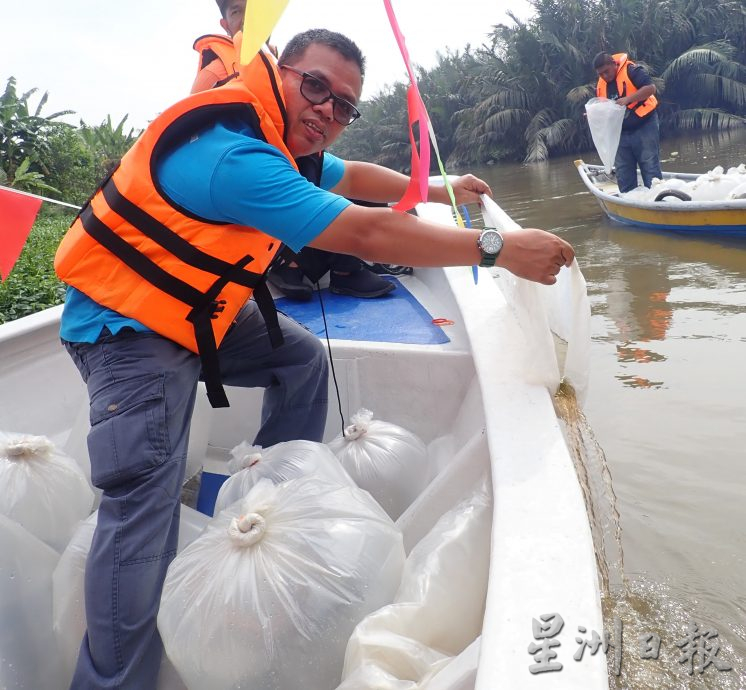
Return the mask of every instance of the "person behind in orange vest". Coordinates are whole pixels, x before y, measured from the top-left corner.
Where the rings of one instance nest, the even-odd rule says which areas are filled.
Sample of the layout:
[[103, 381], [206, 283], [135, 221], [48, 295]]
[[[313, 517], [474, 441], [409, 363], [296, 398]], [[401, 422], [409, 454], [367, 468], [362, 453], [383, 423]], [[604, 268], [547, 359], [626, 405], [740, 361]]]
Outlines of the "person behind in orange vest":
[[[233, 36], [242, 29], [245, 10], [246, 0], [216, 0], [221, 13], [220, 25], [226, 31], [226, 35], [210, 34], [199, 37], [194, 43], [193, 47], [200, 55], [197, 74], [191, 89], [191, 93], [197, 93], [220, 85], [236, 75], [238, 71], [238, 58], [233, 41]], [[268, 47], [273, 54], [277, 56], [276, 48], [268, 43]]]
[[627, 107], [615, 163], [616, 175], [620, 192], [628, 192], [638, 186], [637, 168], [639, 167], [644, 186], [651, 187], [653, 178], [662, 179], [659, 148], [659, 121], [657, 110], [656, 88], [646, 70], [628, 59], [627, 53], [610, 54], [601, 51], [594, 57], [593, 66], [599, 77], [596, 90], [597, 96], [611, 99]]
[[[86, 566], [85, 593], [87, 624], [71, 686], [75, 690], [154, 690], [163, 650], [156, 623], [165, 573], [176, 552], [188, 437], [199, 378], [203, 378], [213, 406], [229, 404], [223, 385], [265, 388], [260, 427], [252, 443], [265, 447], [293, 439], [322, 441], [327, 415], [328, 363], [322, 342], [303, 327], [268, 307], [265, 275], [282, 243], [297, 252], [305, 245], [394, 264], [424, 266], [501, 266], [526, 279], [552, 285], [562, 266], [570, 266], [575, 254], [568, 242], [543, 230], [524, 228], [501, 235], [500, 231], [454, 228], [395, 211], [352, 204], [348, 198], [384, 203], [400, 199], [409, 185], [409, 177], [375, 164], [347, 161], [325, 154], [318, 187], [299, 174], [296, 159], [320, 153], [357, 119], [364, 69], [364, 56], [350, 38], [316, 28], [293, 37], [277, 62], [262, 50], [229, 84], [189, 96], [158, 114], [77, 216], [58, 248], [54, 269], [68, 287], [60, 328], [61, 338], [88, 388], [91, 428], [88, 438], [92, 482], [102, 490], [98, 519]], [[484, 181], [466, 174], [452, 183], [457, 203], [474, 203], [491, 190]], [[430, 200], [449, 203], [445, 188], [432, 185]]]

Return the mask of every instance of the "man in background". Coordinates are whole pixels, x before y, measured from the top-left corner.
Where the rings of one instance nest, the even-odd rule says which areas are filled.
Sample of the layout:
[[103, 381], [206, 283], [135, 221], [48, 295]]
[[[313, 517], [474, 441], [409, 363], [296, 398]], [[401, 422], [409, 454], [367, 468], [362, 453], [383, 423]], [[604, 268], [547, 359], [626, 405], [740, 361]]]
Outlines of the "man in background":
[[657, 113], [658, 102], [655, 96], [656, 88], [645, 69], [631, 61], [624, 52], [612, 55], [601, 51], [594, 57], [593, 66], [599, 78], [596, 91], [597, 96], [614, 100], [619, 104], [627, 107], [615, 161], [615, 167], [619, 190], [622, 194], [638, 187], [637, 169], [638, 165], [644, 186], [650, 188], [654, 178], [662, 179], [659, 149], [659, 121]]

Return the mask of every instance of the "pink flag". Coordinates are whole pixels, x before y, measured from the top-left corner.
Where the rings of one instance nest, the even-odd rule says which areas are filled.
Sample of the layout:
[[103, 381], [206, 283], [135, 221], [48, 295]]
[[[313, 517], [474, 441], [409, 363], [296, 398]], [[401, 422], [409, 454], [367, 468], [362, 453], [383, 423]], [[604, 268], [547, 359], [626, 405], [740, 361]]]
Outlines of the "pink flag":
[[[412, 145], [412, 152], [410, 178], [410, 184], [403, 197], [394, 207], [395, 210], [404, 211], [411, 209], [418, 203], [427, 201], [430, 160], [430, 135], [429, 118], [418, 88], [403, 34], [400, 29], [391, 4], [390, 0], [383, 0], [393, 32], [406, 66], [410, 80], [407, 97], [408, 107], [410, 141]], [[418, 124], [419, 145], [418, 153], [414, 133], [414, 124]]]
[[10, 190], [6, 188], [0, 188], [0, 283], [6, 279], [19, 257], [25, 242], [33, 225], [42, 202], [40, 198]]

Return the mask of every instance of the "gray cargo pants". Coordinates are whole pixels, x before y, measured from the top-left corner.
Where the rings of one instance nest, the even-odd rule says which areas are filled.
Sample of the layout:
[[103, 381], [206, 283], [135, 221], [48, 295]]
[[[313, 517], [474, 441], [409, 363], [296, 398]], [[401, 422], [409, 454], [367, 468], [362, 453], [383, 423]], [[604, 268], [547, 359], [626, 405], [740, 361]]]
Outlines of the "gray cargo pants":
[[[71, 688], [75, 690], [150, 690], [155, 688], [163, 648], [155, 625], [165, 573], [176, 552], [181, 487], [184, 477], [188, 436], [200, 368], [199, 356], [154, 333], [126, 333], [101, 337], [96, 344], [64, 343], [89, 387], [91, 429], [88, 440], [93, 485], [103, 490], [98, 521], [85, 572], [85, 602], [88, 629], [82, 643]], [[279, 313], [285, 344], [273, 350], [255, 302], [248, 302], [218, 349], [224, 384], [265, 388], [261, 427], [253, 443], [266, 447], [282, 441], [300, 439], [321, 441], [324, 429], [327, 409], [327, 357], [321, 342], [301, 326]]]

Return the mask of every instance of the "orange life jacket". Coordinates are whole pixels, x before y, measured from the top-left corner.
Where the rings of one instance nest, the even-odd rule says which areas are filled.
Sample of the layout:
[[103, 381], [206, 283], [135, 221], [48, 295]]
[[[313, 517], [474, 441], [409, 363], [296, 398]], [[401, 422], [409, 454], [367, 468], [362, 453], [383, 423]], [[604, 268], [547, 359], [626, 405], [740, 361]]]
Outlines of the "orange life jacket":
[[[629, 77], [628, 72], [628, 68], [636, 64], [628, 59], [627, 54], [623, 53], [619, 53], [612, 56], [617, 66], [616, 78], [615, 78], [619, 98], [631, 94], [638, 90]], [[657, 107], [658, 103], [657, 99], [652, 95], [643, 101], [635, 103], [630, 103], [627, 107], [633, 111], [640, 118], [644, 117], [650, 113]], [[607, 98], [607, 81], [600, 76], [597, 85], [596, 93], [598, 97]]]
[[[202, 36], [195, 40], [193, 47], [199, 54], [199, 61], [195, 85], [199, 83], [201, 74], [205, 71], [209, 71], [217, 83], [212, 85], [220, 85], [237, 73], [239, 64], [238, 53], [232, 38], [226, 35], [209, 34]], [[192, 92], [196, 92], [194, 86]]]
[[264, 276], [281, 243], [256, 229], [199, 218], [165, 196], [154, 176], [156, 161], [175, 144], [225, 113], [242, 118], [265, 140], [282, 152], [297, 167], [284, 141], [286, 114], [279, 71], [274, 60], [260, 52], [250, 64], [241, 67], [241, 77], [222, 87], [195, 94], [167, 109], [150, 124], [115, 170], [83, 208], [62, 241], [55, 257], [55, 269], [60, 279], [78, 289], [98, 303], [143, 324], [201, 356], [208, 394], [214, 407], [229, 405], [222, 388], [216, 354], [218, 346], [240, 309], [253, 294], [276, 344], [281, 341], [277, 317]]

